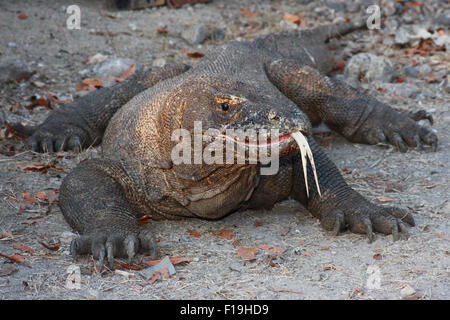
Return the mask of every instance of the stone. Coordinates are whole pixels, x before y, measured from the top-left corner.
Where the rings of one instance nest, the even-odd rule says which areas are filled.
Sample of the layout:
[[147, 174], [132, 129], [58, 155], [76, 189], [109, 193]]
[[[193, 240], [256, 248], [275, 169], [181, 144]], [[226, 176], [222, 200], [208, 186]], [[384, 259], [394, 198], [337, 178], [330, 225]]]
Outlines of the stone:
[[102, 78], [106, 78], [110, 76], [120, 77], [123, 72], [129, 68], [132, 64], [136, 63], [133, 59], [119, 58], [111, 58], [113, 59], [108, 59], [102, 62], [95, 65], [93, 71], [96, 77]]
[[204, 24], [200, 24], [198, 25], [192, 26], [184, 30], [181, 35], [183, 39], [184, 39], [192, 44], [200, 44], [204, 42], [208, 37], [209, 35], [209, 31], [208, 27]]
[[379, 56], [369, 53], [360, 53], [353, 56], [348, 62], [345, 67], [344, 72], [344, 77], [352, 84], [358, 84], [360, 80], [360, 76], [363, 75], [364, 81], [367, 82], [371, 82], [375, 80], [381, 80], [385, 82], [390, 82], [393, 77], [394, 69], [392, 63], [388, 58], [383, 56]]
[[416, 77], [419, 73], [419, 72], [416, 68], [411, 66], [408, 66], [404, 68], [403, 71], [406, 76], [412, 77]]

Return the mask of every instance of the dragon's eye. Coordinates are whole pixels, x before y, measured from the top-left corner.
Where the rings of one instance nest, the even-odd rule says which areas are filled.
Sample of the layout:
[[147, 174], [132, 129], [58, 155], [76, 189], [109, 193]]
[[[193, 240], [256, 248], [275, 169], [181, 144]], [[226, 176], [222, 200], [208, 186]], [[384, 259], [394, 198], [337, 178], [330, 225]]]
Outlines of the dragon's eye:
[[230, 107], [228, 103], [222, 103], [221, 106], [222, 111], [226, 112], [229, 111]]

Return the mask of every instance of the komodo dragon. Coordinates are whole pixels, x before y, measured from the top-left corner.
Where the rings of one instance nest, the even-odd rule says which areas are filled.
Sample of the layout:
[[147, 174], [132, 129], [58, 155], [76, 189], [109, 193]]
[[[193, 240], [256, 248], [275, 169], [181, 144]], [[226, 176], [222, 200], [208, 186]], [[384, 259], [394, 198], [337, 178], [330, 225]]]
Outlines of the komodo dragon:
[[[322, 121], [352, 142], [371, 144], [387, 142], [404, 152], [410, 147], [422, 148], [426, 144], [436, 151], [438, 137], [430, 130], [416, 124], [415, 120], [428, 116], [423, 111], [414, 115], [401, 113], [340, 81], [327, 77], [334, 65], [333, 56], [327, 45], [329, 39], [355, 30], [356, 26], [346, 23], [264, 36], [248, 42], [232, 41], [214, 48], [194, 67], [178, 64], [139, 72], [112, 87], [97, 90], [53, 112], [42, 124], [35, 127], [17, 126], [17, 130], [28, 133], [27, 144], [35, 151], [79, 149], [102, 142], [103, 158], [84, 161], [65, 177], [60, 188], [59, 204], [66, 221], [81, 235], [72, 241], [70, 251], [73, 256], [90, 253], [103, 264], [105, 257], [113, 267], [114, 257], [127, 257], [130, 262], [137, 252], [155, 253], [151, 231], [139, 229], [138, 218], [147, 214], [155, 218], [197, 217], [208, 219], [217, 219], [239, 210], [270, 208], [277, 202], [290, 198], [298, 200], [320, 221], [322, 226], [336, 235], [345, 229], [367, 235], [371, 242], [375, 232], [393, 235], [394, 240], [408, 238], [407, 225], [414, 226], [412, 214], [402, 209], [373, 204], [347, 185], [339, 171], [313, 139], [312, 126]], [[261, 163], [209, 164], [175, 164], [171, 158], [171, 151], [178, 142], [170, 138], [173, 130], [183, 128], [193, 134], [194, 121], [201, 121], [203, 130], [214, 128], [222, 132], [226, 129], [248, 129], [255, 128], [278, 129], [284, 140], [269, 140], [267, 144], [278, 143], [280, 152], [278, 173], [271, 175], [260, 175]], [[313, 155], [318, 178], [316, 186], [311, 160], [303, 171], [302, 152], [291, 137], [296, 131], [306, 138]], [[241, 141], [249, 150], [253, 147], [245, 141]], [[203, 148], [210, 142], [203, 140]]]

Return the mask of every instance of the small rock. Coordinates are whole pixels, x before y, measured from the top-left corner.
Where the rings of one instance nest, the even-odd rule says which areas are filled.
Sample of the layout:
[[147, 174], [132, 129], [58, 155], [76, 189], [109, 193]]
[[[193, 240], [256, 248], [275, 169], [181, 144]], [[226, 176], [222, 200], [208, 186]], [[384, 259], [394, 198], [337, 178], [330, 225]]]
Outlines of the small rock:
[[400, 293], [402, 297], [408, 297], [413, 295], [417, 293], [416, 292], [411, 286], [407, 285], [405, 287], [401, 289]]
[[207, 38], [209, 36], [209, 32], [208, 27], [204, 24], [200, 24], [198, 25], [192, 26], [183, 31], [181, 35], [183, 39], [184, 39], [192, 44], [200, 44], [204, 42]]
[[112, 59], [108, 59], [94, 66], [93, 70], [97, 77], [105, 78], [109, 76], [114, 76], [118, 77], [133, 64], [137, 62], [131, 59], [121, 58], [114, 58]]
[[17, 44], [14, 42], [8, 42], [8, 47], [13, 48], [17, 47]]
[[141, 271], [138, 273], [141, 275], [145, 278], [148, 279], [154, 273], [162, 269], [163, 269], [167, 268], [168, 270], [169, 275], [172, 275], [176, 273], [176, 271], [168, 256], [167, 256], [163, 259], [157, 264]]
[[89, 58], [87, 63], [90, 64], [96, 64], [104, 61], [109, 57], [100, 53], [97, 53]]
[[71, 243], [72, 240], [77, 237], [76, 234], [73, 233], [68, 231], [63, 231], [59, 237], [59, 239], [63, 244], [67, 244]]
[[164, 58], [158, 58], [153, 60], [152, 65], [154, 67], [161, 67], [165, 66], [167, 62], [166, 61]]
[[395, 14], [397, 9], [394, 2], [392, 1], [383, 0], [381, 4], [382, 8], [382, 12], [387, 16], [391, 16]]
[[415, 77], [419, 74], [419, 72], [416, 68], [411, 66], [408, 66], [403, 69], [404, 73], [406, 76]]
[[353, 56], [348, 62], [345, 67], [344, 72], [344, 76], [350, 83], [354, 84], [358, 84], [360, 80], [360, 76], [363, 75], [365, 82], [371, 82], [375, 80], [381, 80], [385, 82], [389, 82], [392, 80], [393, 76], [394, 69], [391, 61], [387, 58], [383, 56], [377, 56], [373, 54], [367, 53], [360, 53]]
[[32, 68], [20, 60], [12, 59], [7, 59], [0, 62], [0, 83], [5, 83], [28, 78], [32, 75], [33, 71]]

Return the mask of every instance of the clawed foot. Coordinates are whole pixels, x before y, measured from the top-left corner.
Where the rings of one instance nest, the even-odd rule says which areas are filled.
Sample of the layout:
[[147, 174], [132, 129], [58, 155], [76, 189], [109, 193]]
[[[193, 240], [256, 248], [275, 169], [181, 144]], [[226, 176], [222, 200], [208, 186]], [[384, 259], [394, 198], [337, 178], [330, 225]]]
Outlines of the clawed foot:
[[98, 260], [100, 267], [100, 272], [102, 271], [104, 263], [106, 257], [108, 261], [109, 269], [114, 270], [114, 257], [127, 258], [129, 264], [131, 264], [133, 258], [138, 252], [149, 253], [152, 259], [156, 258], [156, 246], [153, 236], [149, 230], [142, 230], [138, 236], [132, 235], [125, 236], [87, 235], [83, 235], [72, 240], [70, 247], [70, 252], [75, 261], [79, 255], [86, 254], [93, 254], [94, 259]]
[[433, 151], [437, 150], [438, 139], [435, 133], [431, 130], [416, 123], [417, 120], [428, 119], [432, 125], [434, 120], [430, 114], [423, 110], [409, 114], [400, 113], [390, 108], [383, 105], [377, 105], [371, 116], [363, 123], [349, 140], [356, 142], [361, 142], [369, 144], [386, 143], [396, 146], [400, 152], [405, 152], [410, 148], [417, 148], [422, 150], [425, 145], [430, 145]]
[[415, 222], [411, 214], [400, 208], [392, 207], [384, 207], [368, 203], [370, 205], [358, 205], [345, 209], [336, 209], [327, 214], [322, 215], [321, 224], [326, 230], [331, 230], [333, 235], [337, 235], [342, 231], [347, 229], [355, 233], [367, 234], [370, 244], [374, 239], [374, 232], [382, 233], [387, 235], [392, 233], [394, 242], [400, 239], [408, 240], [409, 234], [406, 226], [414, 226]]

